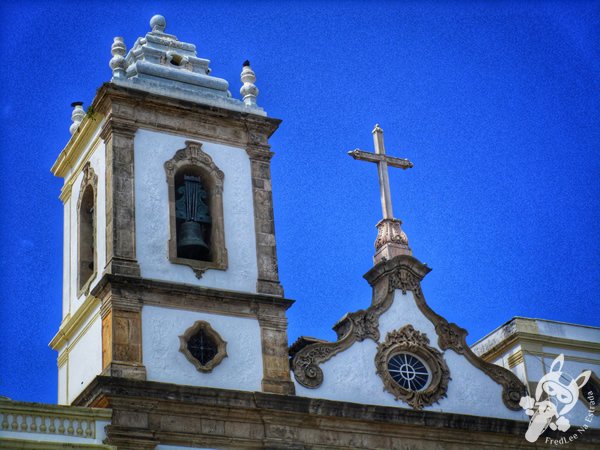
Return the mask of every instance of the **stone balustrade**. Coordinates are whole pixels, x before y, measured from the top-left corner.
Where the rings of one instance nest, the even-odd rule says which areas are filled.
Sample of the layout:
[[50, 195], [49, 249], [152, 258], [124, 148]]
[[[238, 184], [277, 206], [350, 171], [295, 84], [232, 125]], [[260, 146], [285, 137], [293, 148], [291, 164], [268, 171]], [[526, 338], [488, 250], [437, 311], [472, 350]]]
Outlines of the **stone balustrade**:
[[87, 408], [19, 402], [0, 398], [0, 436], [7, 436], [6, 432], [13, 432], [70, 436], [93, 440], [97, 439], [97, 422], [110, 422], [112, 410], [107, 409]]

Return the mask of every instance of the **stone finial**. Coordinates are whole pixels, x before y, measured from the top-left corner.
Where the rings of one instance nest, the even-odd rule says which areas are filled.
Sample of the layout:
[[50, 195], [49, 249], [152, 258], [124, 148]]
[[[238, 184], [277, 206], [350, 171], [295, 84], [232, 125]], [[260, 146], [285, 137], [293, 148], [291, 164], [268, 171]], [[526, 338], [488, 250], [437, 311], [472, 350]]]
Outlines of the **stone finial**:
[[113, 56], [110, 61], [109, 64], [113, 72], [113, 78], [125, 78], [125, 71], [127, 66], [125, 58], [126, 48], [123, 37], [114, 37], [114, 41], [111, 47], [111, 52]]
[[69, 130], [72, 135], [76, 132], [80, 124], [85, 116], [85, 112], [82, 107], [83, 102], [74, 102], [70, 105], [74, 108], [71, 117], [73, 122], [70, 127]]
[[160, 15], [155, 15], [151, 18], [150, 22], [150, 26], [153, 32], [159, 32], [163, 33], [166, 27], [166, 20], [164, 16]]
[[254, 84], [256, 77], [254, 71], [250, 68], [250, 63], [247, 59], [243, 65], [243, 69], [241, 73], [241, 81], [244, 83], [240, 90], [240, 94], [242, 95], [245, 106], [256, 106], [256, 99], [259, 92], [258, 88]]

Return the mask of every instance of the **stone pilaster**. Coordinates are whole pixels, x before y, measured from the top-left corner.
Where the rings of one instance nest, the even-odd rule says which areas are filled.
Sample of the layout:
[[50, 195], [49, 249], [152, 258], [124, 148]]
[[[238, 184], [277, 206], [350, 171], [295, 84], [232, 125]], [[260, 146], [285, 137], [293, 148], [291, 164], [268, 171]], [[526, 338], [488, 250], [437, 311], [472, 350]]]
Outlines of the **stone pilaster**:
[[263, 365], [263, 373], [262, 388], [263, 392], [294, 395], [295, 391], [294, 385], [291, 380], [288, 351], [287, 321], [285, 312], [287, 308], [273, 305], [259, 305], [258, 316], [261, 332], [261, 338]]
[[106, 145], [106, 262], [105, 273], [135, 276], [140, 276], [140, 270], [136, 259], [135, 240], [135, 205], [134, 182], [134, 138], [136, 127], [132, 124], [109, 116], [100, 134]]
[[250, 157], [253, 191], [253, 196], [256, 236], [257, 258], [258, 269], [257, 292], [279, 296], [283, 296], [283, 288], [279, 281], [274, 222], [270, 166], [270, 160], [273, 154], [266, 146], [250, 145], [246, 149]]
[[119, 287], [114, 285], [107, 279], [111, 275], [106, 275], [97, 288], [95, 294], [101, 301], [102, 337], [102, 375], [142, 380], [146, 380], [146, 370], [142, 363], [142, 351], [141, 304], [137, 298], [125, 295]]

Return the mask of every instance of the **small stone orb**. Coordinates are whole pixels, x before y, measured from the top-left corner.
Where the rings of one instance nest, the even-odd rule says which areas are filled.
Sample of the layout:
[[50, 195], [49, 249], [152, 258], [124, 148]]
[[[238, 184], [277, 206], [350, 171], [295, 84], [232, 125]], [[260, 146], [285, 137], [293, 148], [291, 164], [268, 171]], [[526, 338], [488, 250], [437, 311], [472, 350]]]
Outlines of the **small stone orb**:
[[165, 30], [166, 26], [166, 19], [161, 15], [155, 15], [151, 18], [150, 23], [153, 32], [154, 31], [162, 32]]

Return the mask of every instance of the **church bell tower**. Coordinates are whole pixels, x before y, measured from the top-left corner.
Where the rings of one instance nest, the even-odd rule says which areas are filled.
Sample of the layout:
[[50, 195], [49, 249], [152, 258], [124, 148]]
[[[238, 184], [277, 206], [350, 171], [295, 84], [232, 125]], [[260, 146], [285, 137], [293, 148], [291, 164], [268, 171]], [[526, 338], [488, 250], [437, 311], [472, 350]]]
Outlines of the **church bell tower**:
[[115, 37], [112, 46], [112, 80], [100, 86], [92, 103], [85, 111], [81, 103], [74, 103], [70, 139], [51, 170], [65, 181], [61, 194], [64, 207], [63, 321], [50, 346], [59, 352], [59, 404], [82, 404], [95, 395], [103, 382], [114, 378], [192, 386], [289, 394], [294, 392], [288, 363], [286, 310], [293, 302], [284, 298], [278, 275], [270, 173], [271, 152], [268, 140], [281, 124], [257, 105], [256, 76], [248, 60], [242, 65], [240, 100], [230, 94], [228, 81], [211, 75], [210, 61], [197, 56], [196, 47], [166, 32], [165, 17], [155, 15], [150, 22], [151, 30], [127, 51], [123, 38]]

